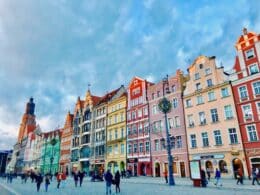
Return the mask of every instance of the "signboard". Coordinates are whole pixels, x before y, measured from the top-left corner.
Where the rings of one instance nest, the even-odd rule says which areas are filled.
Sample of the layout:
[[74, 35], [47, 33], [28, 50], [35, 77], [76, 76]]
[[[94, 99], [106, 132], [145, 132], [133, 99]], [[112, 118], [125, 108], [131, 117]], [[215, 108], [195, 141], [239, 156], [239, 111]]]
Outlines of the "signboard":
[[194, 160], [192, 161], [190, 161], [190, 165], [191, 179], [201, 179], [200, 170], [200, 161]]

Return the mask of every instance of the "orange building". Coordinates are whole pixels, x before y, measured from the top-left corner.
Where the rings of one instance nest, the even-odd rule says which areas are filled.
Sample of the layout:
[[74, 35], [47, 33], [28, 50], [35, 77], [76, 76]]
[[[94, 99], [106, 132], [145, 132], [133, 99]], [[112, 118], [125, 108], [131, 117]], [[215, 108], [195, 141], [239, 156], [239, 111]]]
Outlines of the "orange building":
[[66, 117], [66, 121], [65, 122], [64, 127], [62, 130], [61, 140], [60, 157], [60, 169], [61, 171], [67, 173], [65, 174], [71, 173], [70, 160], [70, 156], [71, 152], [70, 150], [71, 144], [71, 140], [73, 129], [73, 114], [70, 114], [70, 112], [68, 112]]

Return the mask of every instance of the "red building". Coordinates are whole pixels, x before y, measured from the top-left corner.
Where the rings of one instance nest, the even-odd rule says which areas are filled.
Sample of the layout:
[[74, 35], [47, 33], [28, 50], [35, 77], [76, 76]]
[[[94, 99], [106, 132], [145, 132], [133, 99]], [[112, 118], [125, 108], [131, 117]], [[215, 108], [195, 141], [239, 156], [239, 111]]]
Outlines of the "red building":
[[134, 176], [141, 175], [147, 175], [152, 176], [152, 171], [151, 152], [150, 145], [149, 122], [149, 112], [147, 94], [147, 88], [153, 84], [143, 79], [136, 77], [134, 77], [130, 83], [128, 89], [128, 94], [127, 117], [127, 169], [131, 170]]
[[260, 167], [260, 70], [260, 65], [259, 67], [260, 59], [260, 35], [252, 32], [248, 32], [245, 27], [243, 30], [243, 35], [240, 36], [235, 46], [237, 51], [237, 55], [235, 60], [234, 71], [232, 75], [232, 87], [234, 95], [238, 117], [241, 133], [243, 145], [245, 150], [246, 160], [249, 175], [251, 172], [251, 167]]

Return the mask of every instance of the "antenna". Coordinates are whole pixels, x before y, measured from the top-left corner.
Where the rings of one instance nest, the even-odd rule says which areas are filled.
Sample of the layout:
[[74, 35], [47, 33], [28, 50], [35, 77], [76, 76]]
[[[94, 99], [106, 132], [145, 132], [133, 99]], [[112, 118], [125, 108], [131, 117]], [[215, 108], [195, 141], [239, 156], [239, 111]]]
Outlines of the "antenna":
[[88, 84], [88, 91], [90, 91], [90, 88], [91, 84], [89, 82]]

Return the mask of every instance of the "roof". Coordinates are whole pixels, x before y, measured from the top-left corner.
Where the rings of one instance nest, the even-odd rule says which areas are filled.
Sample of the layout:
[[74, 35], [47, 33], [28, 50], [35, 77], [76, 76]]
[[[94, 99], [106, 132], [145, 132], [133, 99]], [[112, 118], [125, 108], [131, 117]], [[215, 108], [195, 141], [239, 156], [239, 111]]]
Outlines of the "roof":
[[248, 31], [245, 27], [243, 30], [243, 34], [239, 36], [239, 37], [236, 42], [235, 46], [237, 50], [243, 49], [255, 43], [256, 42], [260, 41], [260, 34], [258, 34], [254, 32], [248, 32]]
[[100, 100], [97, 104], [98, 105], [102, 104], [103, 103], [107, 102], [119, 91], [122, 86], [120, 86], [120, 87], [112, 91], [105, 94]]

